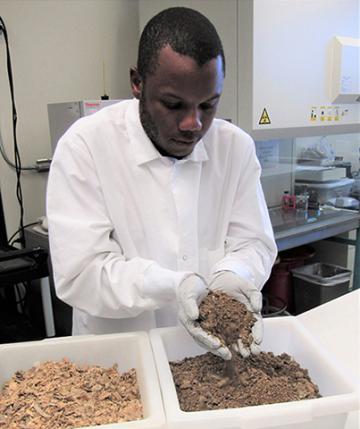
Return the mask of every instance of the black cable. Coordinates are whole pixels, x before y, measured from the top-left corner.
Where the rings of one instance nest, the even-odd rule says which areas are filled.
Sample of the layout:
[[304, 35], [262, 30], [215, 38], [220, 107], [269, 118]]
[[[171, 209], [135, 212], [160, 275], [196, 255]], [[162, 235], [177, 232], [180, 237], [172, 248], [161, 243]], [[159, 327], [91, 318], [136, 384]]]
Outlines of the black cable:
[[17, 127], [17, 113], [15, 104], [14, 89], [11, 63], [10, 52], [6, 27], [4, 21], [0, 15], [0, 22], [4, 36], [6, 46], [7, 68], [12, 108], [13, 141], [14, 145], [14, 150], [15, 168], [17, 180], [16, 189], [16, 194], [19, 205], [20, 210], [19, 231], [20, 234], [19, 241], [24, 248], [25, 246], [24, 225], [23, 223], [24, 219], [24, 215], [23, 198], [21, 184], [21, 160], [17, 142], [16, 125]]
[[[0, 153], [4, 161], [5, 161], [7, 165], [13, 169], [16, 169], [16, 167], [12, 161], [9, 158], [6, 153], [3, 141], [2, 139], [1, 130], [0, 131]], [[39, 167], [34, 165], [35, 166], [29, 166], [23, 167], [22, 165], [21, 170], [24, 171], [39, 171]]]
[[[10, 168], [16, 169], [16, 165], [9, 159], [6, 153], [1, 134], [1, 131], [0, 133], [0, 153], [7, 164]], [[41, 171], [39, 165], [34, 165], [25, 167], [21, 165], [21, 171]], [[2, 18], [0, 16], [0, 37], [3, 31], [5, 36], [5, 34], [6, 30], [4, 22]], [[9, 52], [7, 33], [6, 34], [5, 38], [7, 51]], [[10, 53], [8, 57], [9, 63], [10, 61]], [[10, 72], [11, 70], [11, 62], [10, 64]], [[11, 80], [12, 82], [12, 78], [11, 76]], [[15, 111], [16, 113], [16, 108]]]
[[[13, 244], [18, 241], [16, 240], [12, 242], [11, 242], [16, 235], [21, 231], [21, 228], [20, 228], [14, 232], [8, 240], [8, 244], [10, 245], [14, 245]], [[27, 227], [39, 224], [39, 222], [34, 222], [27, 224], [23, 226], [24, 229], [28, 228]]]

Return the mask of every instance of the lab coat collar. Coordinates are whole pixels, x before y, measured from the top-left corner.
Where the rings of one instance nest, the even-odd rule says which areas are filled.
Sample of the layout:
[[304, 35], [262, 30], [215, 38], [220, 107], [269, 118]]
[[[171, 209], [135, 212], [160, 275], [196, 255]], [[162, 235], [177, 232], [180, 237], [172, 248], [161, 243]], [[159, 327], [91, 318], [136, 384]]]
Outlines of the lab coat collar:
[[[137, 165], [145, 164], [155, 160], [164, 158], [158, 151], [146, 134], [141, 123], [139, 113], [139, 102], [137, 99], [133, 99], [128, 109], [126, 117], [127, 127], [133, 150], [134, 157]], [[202, 139], [200, 140], [195, 147], [191, 154], [181, 160], [183, 162], [187, 161], [200, 162], [207, 161], [209, 158]]]

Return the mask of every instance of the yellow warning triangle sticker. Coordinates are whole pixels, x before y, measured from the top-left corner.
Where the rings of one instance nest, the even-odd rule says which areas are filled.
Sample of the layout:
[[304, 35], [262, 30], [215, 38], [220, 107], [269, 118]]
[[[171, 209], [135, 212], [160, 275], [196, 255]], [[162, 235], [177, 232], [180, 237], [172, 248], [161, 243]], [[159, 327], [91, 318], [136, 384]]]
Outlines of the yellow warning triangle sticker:
[[267, 112], [266, 108], [264, 108], [261, 116], [259, 121], [259, 125], [270, 124], [271, 124], [270, 118]]

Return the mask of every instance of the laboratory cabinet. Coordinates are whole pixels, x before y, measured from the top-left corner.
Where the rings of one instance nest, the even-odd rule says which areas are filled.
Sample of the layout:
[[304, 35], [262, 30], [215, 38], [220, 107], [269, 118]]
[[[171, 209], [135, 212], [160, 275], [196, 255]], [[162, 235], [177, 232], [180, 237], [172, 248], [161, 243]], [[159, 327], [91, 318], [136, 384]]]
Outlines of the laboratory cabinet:
[[[359, 96], [359, 4], [357, 0], [254, 0], [256, 1], [238, 1], [239, 53], [239, 100], [248, 100], [244, 103], [239, 103], [238, 124], [253, 134], [253, 138], [262, 138], [327, 134], [359, 131], [360, 103], [356, 101]], [[245, 71], [252, 80], [250, 86], [245, 76]], [[340, 68], [344, 76], [337, 73]], [[342, 79], [342, 86], [337, 85]], [[248, 25], [247, 31], [243, 31]], [[340, 97], [340, 91], [344, 96]]]
[[196, 0], [190, 1], [170, 0], [139, 0], [140, 32], [151, 17], [161, 10], [171, 6], [187, 6], [198, 10], [208, 17], [215, 25], [223, 42], [226, 59], [226, 75], [224, 91], [217, 116], [230, 120], [251, 134], [255, 140], [262, 140], [337, 133], [347, 133], [360, 131], [360, 108], [359, 57], [360, 45], [359, 4], [357, 0]]

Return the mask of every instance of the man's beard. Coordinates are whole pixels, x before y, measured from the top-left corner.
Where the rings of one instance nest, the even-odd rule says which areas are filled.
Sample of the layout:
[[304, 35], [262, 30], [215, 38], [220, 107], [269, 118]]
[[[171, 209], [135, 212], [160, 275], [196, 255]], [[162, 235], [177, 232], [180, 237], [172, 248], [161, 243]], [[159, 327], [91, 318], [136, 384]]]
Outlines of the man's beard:
[[159, 136], [158, 129], [155, 124], [146, 106], [146, 102], [145, 97], [142, 92], [139, 103], [140, 120], [144, 130], [147, 135], [154, 145], [157, 147], [157, 143], [159, 139]]
[[[145, 97], [142, 92], [139, 102], [139, 108], [140, 120], [143, 128], [146, 134], [153, 144], [154, 146], [162, 156], [173, 157], [180, 159], [184, 156], [177, 156], [166, 151], [165, 147], [163, 147], [159, 144], [160, 138], [159, 134], [159, 130], [152, 118], [146, 106], [146, 101]], [[190, 131], [183, 131], [181, 134], [182, 137], [186, 139], [194, 139], [194, 133]], [[197, 138], [197, 141], [200, 140], [201, 136]]]

